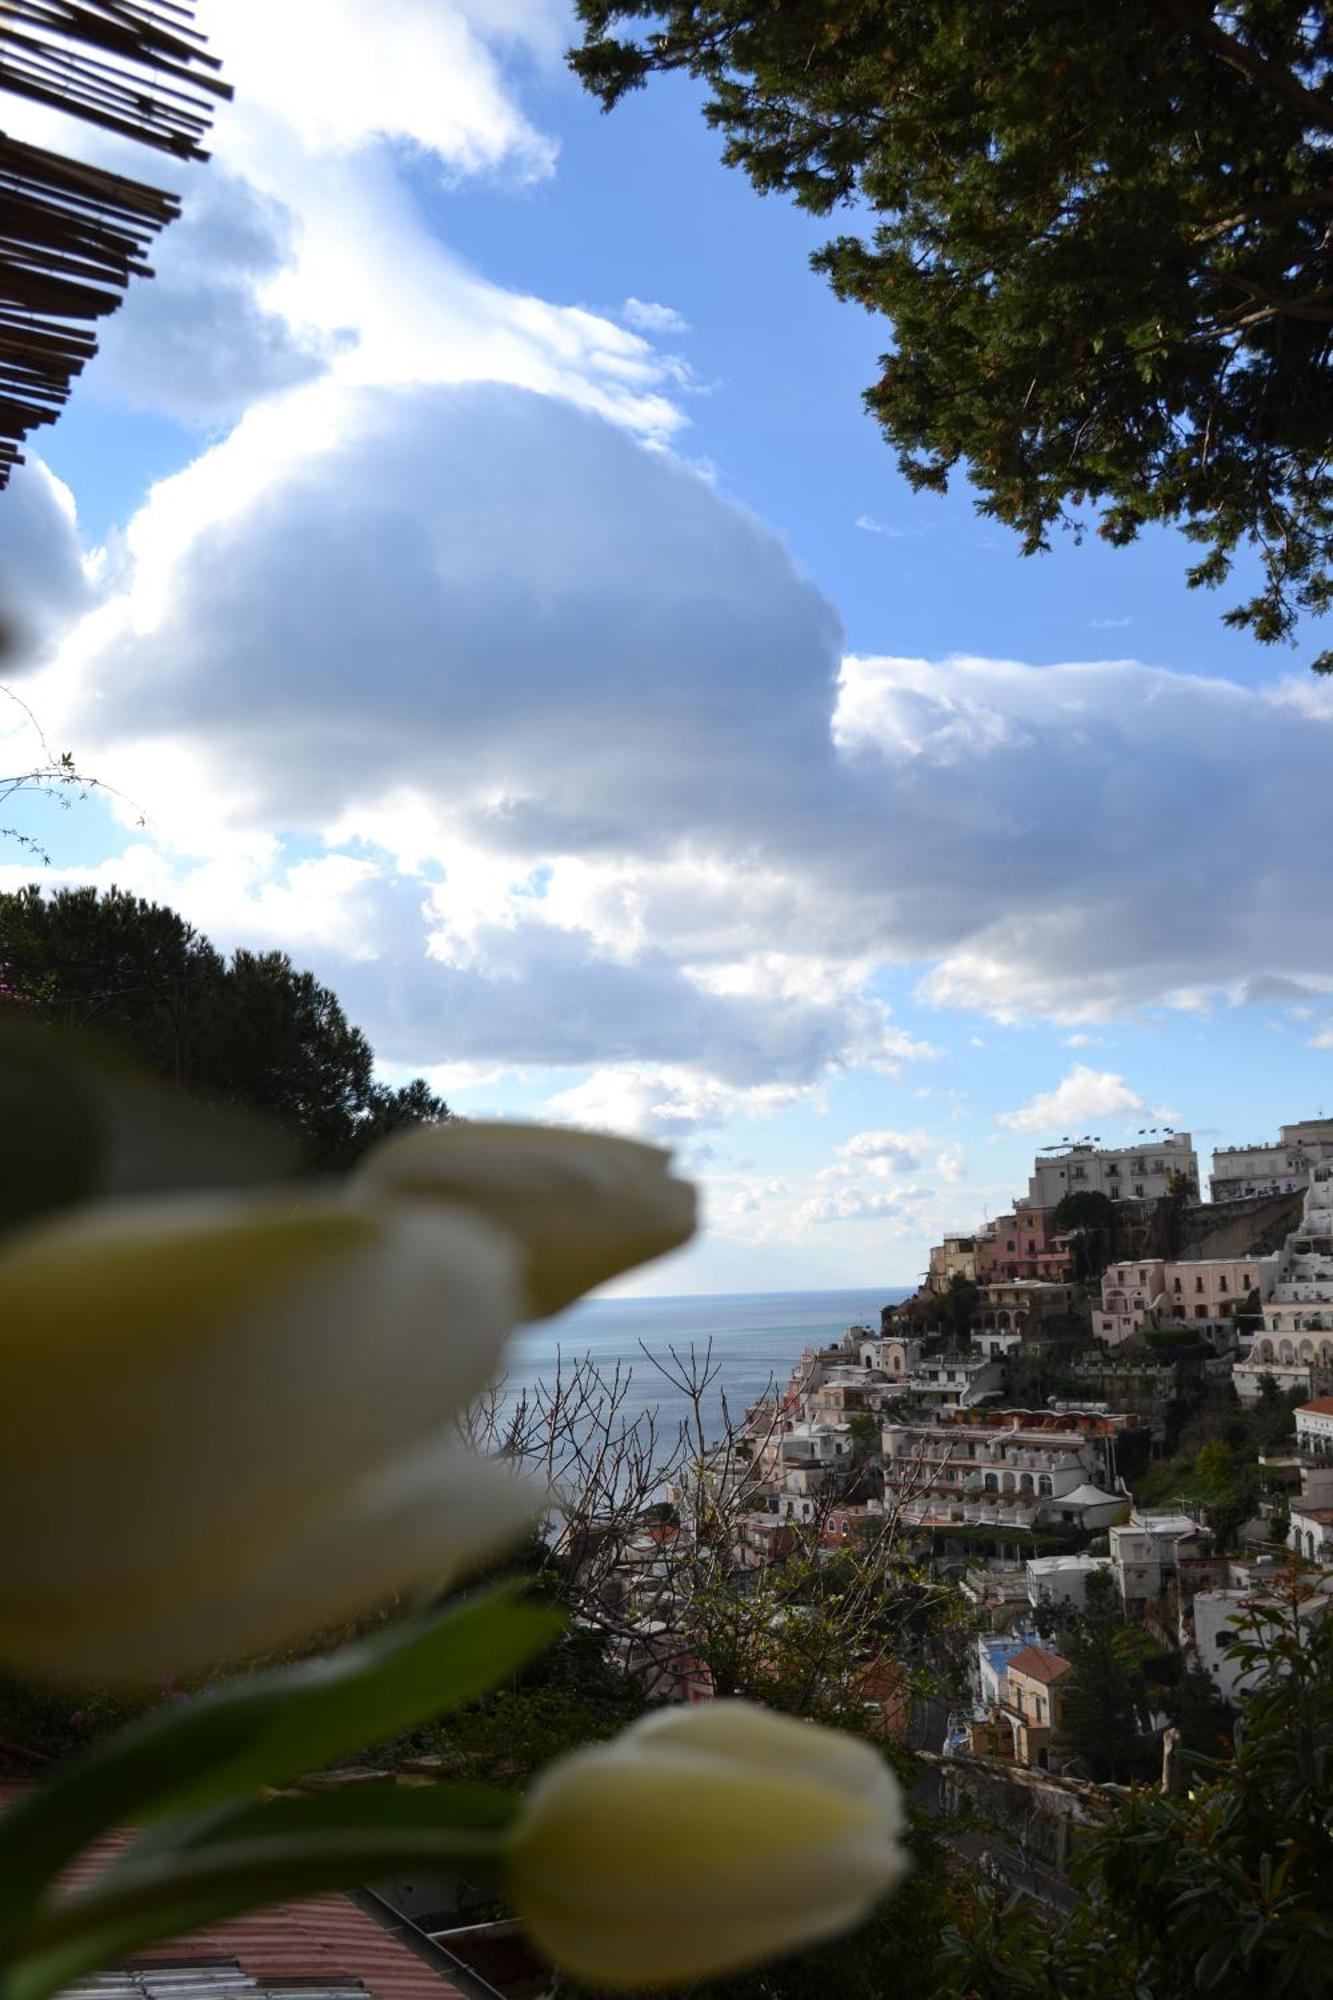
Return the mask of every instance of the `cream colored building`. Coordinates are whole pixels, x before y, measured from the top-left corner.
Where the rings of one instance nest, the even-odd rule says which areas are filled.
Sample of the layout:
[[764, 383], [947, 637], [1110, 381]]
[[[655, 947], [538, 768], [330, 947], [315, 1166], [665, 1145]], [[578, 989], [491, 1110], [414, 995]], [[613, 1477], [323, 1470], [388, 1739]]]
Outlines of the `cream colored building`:
[[1280, 1138], [1275, 1144], [1230, 1147], [1214, 1152], [1210, 1183], [1211, 1199], [1218, 1203], [1241, 1198], [1297, 1191], [1306, 1186], [1314, 1166], [1333, 1162], [1333, 1120], [1314, 1119], [1280, 1127]]
[[1049, 1149], [1037, 1158], [1029, 1184], [1029, 1203], [1033, 1208], [1054, 1209], [1065, 1195], [1078, 1192], [1099, 1192], [1114, 1200], [1156, 1200], [1168, 1194], [1179, 1179], [1197, 1200], [1199, 1188], [1198, 1162], [1190, 1134], [1164, 1131], [1139, 1134], [1137, 1144], [1124, 1147], [1104, 1147], [1092, 1141], [1069, 1142]]

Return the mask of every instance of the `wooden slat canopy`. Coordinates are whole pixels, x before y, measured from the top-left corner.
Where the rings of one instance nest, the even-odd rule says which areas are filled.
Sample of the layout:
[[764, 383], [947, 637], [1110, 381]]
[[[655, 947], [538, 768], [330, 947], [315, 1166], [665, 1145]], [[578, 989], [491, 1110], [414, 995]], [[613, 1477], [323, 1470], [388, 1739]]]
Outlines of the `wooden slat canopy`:
[[[18, 446], [30, 432], [58, 416], [76, 376], [97, 349], [92, 323], [116, 309], [131, 276], [152, 276], [144, 257], [155, 233], [180, 212], [177, 196], [0, 134], [0, 489], [22, 456]], [[191, 8], [165, 0], [0, 0], [0, 91], [12, 92], [182, 159], [206, 159], [203, 147], [216, 100], [232, 95], [192, 23]]]

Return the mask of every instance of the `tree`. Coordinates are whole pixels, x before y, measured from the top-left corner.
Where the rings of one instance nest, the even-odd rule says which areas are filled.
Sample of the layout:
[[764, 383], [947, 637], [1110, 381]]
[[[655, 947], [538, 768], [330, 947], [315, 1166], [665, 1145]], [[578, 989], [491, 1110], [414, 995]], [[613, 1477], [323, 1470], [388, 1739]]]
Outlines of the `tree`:
[[952, 1341], [958, 1346], [965, 1342], [982, 1305], [982, 1291], [976, 1283], [959, 1273], [954, 1273], [950, 1279], [949, 1285], [940, 1302], [940, 1317]]
[[1065, 1194], [1056, 1206], [1052, 1220], [1052, 1229], [1057, 1232], [1080, 1230], [1106, 1231], [1109, 1235], [1114, 1230], [1115, 1212], [1113, 1201], [1106, 1194], [1093, 1190], [1076, 1190]]
[[[1215, 2000], [1245, 2000], [1257, 1993], [1285, 1994], [1291, 2000], [1317, 2000], [1333, 1982], [1333, 1635], [1333, 1619], [1312, 1614], [1313, 1589], [1293, 1570], [1268, 1602], [1243, 1616], [1231, 1654], [1258, 1677], [1246, 1700], [1234, 1755], [1205, 1765], [1182, 1800], [1138, 1791], [1089, 1844], [1083, 1857], [1084, 1890], [1127, 1967], [1123, 1991], [1165, 2000], [1208, 1994]], [[1086, 1989], [1068, 1980], [1062, 1990], [1080, 1996]]]
[[979, 511], [1016, 529], [1026, 554], [1046, 549], [1056, 526], [1124, 546], [1150, 524], [1178, 524], [1202, 552], [1186, 574], [1192, 587], [1224, 584], [1242, 545], [1258, 553], [1263, 586], [1223, 615], [1264, 642], [1290, 638], [1301, 614], [1321, 614], [1333, 599], [1333, 390], [1328, 367], [1333, 316], [1332, 29], [1327, 10], [1295, 0], [1125, 0], [1040, 7], [1002, 0], [577, 0], [585, 38], [569, 61], [606, 109], [656, 73], [686, 72], [709, 87], [705, 117], [725, 135], [724, 160], [820, 216], [855, 204], [875, 228], [834, 238], [814, 259], [839, 294], [891, 319], [894, 343], [867, 398], [913, 490], [942, 492], [960, 465], [979, 491]]
[[1144, 1768], [1142, 1728], [1146, 1707], [1146, 1691], [1141, 1670], [1130, 1656], [1113, 1581], [1102, 1572], [1088, 1576], [1086, 1610], [1070, 1620], [1061, 1647], [1074, 1670], [1063, 1686], [1060, 1732], [1068, 1748], [1084, 1762], [1091, 1777], [1099, 1781], [1125, 1778]]
[[121, 1047], [158, 1075], [208, 1102], [243, 1104], [263, 1111], [300, 1133], [311, 1165], [323, 1171], [346, 1166], [375, 1139], [404, 1124], [445, 1119], [449, 1109], [420, 1078], [396, 1091], [374, 1081], [372, 1049], [361, 1031], [348, 1023], [334, 994], [280, 953], [236, 952], [230, 962], [175, 912], [118, 890], [62, 889], [49, 896], [32, 886], [0, 896], [0, 1006], [21, 1007], [32, 1018], [62, 1027], [90, 1031]]

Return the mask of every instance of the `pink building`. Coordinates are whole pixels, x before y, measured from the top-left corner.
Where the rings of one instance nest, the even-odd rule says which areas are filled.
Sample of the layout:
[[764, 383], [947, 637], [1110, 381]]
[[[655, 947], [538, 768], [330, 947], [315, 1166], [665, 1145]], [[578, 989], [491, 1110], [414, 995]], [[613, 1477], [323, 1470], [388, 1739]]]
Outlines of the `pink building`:
[[1114, 1347], [1139, 1334], [1164, 1296], [1166, 1267], [1162, 1260], [1145, 1259], [1109, 1266], [1102, 1276], [1102, 1308], [1091, 1313], [1093, 1336], [1106, 1345]]
[[1036, 1279], [1051, 1282], [1059, 1282], [1069, 1270], [1070, 1256], [1066, 1238], [1053, 1238], [1050, 1232], [1051, 1211], [1019, 1202], [1012, 1213], [999, 1216], [992, 1225], [991, 1254], [987, 1261], [987, 1279]]
[[1213, 1320], [1229, 1318], [1244, 1307], [1252, 1292], [1258, 1292], [1262, 1301], [1266, 1280], [1271, 1286], [1276, 1260], [1251, 1258], [1233, 1259], [1203, 1259], [1169, 1262], [1165, 1265], [1165, 1317], [1174, 1320]]

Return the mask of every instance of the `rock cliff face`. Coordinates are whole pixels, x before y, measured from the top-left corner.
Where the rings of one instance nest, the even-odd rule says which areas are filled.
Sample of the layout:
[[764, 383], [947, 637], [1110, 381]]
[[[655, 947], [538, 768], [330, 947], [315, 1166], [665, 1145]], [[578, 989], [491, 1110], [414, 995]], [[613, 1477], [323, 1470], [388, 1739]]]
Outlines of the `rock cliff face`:
[[1115, 1253], [1109, 1261], [1132, 1261], [1135, 1257], [1179, 1259], [1260, 1257], [1280, 1249], [1289, 1233], [1301, 1225], [1304, 1191], [1257, 1197], [1218, 1204], [1182, 1204], [1166, 1198], [1146, 1214], [1136, 1217], [1123, 1206], [1118, 1210]]
[[1261, 1257], [1281, 1248], [1287, 1236], [1301, 1225], [1305, 1192], [1301, 1190], [1285, 1194], [1254, 1197], [1227, 1203], [1193, 1206], [1184, 1211], [1181, 1232], [1182, 1247], [1176, 1254], [1183, 1258], [1224, 1258]]

